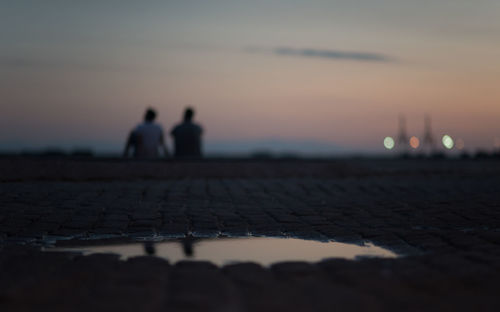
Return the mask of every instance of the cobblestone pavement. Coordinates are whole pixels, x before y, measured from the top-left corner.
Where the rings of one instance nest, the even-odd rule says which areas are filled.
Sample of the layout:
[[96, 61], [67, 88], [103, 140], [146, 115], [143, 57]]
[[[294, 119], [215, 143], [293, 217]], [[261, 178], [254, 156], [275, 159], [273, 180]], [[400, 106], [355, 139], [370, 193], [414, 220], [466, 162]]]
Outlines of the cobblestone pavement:
[[[483, 160], [428, 160], [244, 161], [216, 160], [204, 162], [148, 162], [57, 160], [0, 158], [0, 269], [0, 308], [8, 310], [97, 310], [241, 311], [434, 310], [474, 310], [497, 311], [500, 307], [500, 162]], [[182, 262], [175, 265], [155, 257], [139, 257], [121, 261], [114, 255], [83, 256], [65, 253], [42, 253], [34, 245], [55, 238], [97, 238], [112, 234], [130, 238], [159, 236], [178, 237], [189, 234], [199, 237], [261, 235], [350, 242], [370, 241], [405, 255], [397, 259], [326, 260], [318, 263], [292, 262], [277, 263], [268, 269], [253, 263], [232, 264], [220, 268], [206, 262]]]

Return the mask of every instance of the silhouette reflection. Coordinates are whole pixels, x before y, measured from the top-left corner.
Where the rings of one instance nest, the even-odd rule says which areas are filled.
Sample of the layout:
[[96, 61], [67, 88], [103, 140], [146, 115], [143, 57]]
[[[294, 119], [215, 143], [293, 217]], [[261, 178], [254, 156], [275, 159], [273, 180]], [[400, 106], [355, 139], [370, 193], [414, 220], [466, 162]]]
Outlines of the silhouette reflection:
[[156, 250], [155, 247], [154, 242], [150, 241], [148, 241], [144, 243], [144, 250], [147, 255], [152, 256], [156, 254]]
[[325, 242], [288, 238], [254, 237], [234, 238], [230, 237], [202, 238], [188, 236], [181, 239], [175, 239], [153, 242], [146, 242], [126, 244], [115, 244], [55, 249], [51, 249], [55, 251], [77, 251], [85, 254], [104, 253], [115, 253], [120, 255], [121, 259], [125, 260], [132, 257], [147, 255], [152, 255], [163, 258], [174, 264], [182, 260], [209, 261], [218, 265], [239, 262], [255, 262], [265, 266], [282, 261], [304, 261], [315, 262], [327, 258], [335, 258], [354, 259], [358, 257], [397, 257], [398, 255], [388, 250], [374, 245], [368, 242], [359, 242], [355, 244], [350, 244], [335, 242]]
[[201, 239], [197, 239], [190, 235], [183, 239], [181, 239], [181, 241], [182, 245], [184, 254], [185, 256], [190, 258], [194, 256], [194, 243]]
[[[177, 240], [180, 244], [182, 246], [182, 250], [186, 258], [192, 258], [194, 255], [194, 246], [195, 242], [202, 240], [199, 238], [195, 238], [191, 235], [190, 235], [183, 238]], [[152, 256], [156, 255], [156, 251], [155, 242], [151, 241], [146, 241], [143, 245], [144, 251], [146, 255]]]

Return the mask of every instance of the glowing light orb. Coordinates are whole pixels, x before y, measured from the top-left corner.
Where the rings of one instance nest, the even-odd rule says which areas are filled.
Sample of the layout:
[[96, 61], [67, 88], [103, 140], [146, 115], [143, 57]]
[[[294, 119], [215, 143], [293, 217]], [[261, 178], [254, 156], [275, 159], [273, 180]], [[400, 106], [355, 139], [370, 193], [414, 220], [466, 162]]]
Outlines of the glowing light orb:
[[395, 142], [393, 138], [391, 137], [385, 137], [384, 141], [383, 142], [385, 148], [391, 150], [389, 149], [393, 149], [395, 145]]
[[420, 143], [419, 139], [417, 137], [413, 136], [411, 137], [409, 142], [411, 147], [415, 149], [417, 149], [419, 147]]
[[444, 135], [442, 138], [442, 143], [446, 149], [452, 149], [454, 145], [454, 142], [452, 138], [448, 135]]

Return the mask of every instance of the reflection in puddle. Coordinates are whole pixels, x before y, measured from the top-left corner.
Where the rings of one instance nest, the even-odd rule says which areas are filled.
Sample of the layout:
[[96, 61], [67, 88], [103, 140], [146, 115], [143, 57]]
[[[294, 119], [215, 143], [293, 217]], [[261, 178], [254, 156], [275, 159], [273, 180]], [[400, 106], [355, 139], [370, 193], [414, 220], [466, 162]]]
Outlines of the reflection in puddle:
[[369, 243], [362, 246], [335, 242], [322, 242], [289, 238], [262, 238], [258, 237], [242, 238], [222, 238], [206, 239], [187, 237], [188, 238], [156, 242], [88, 246], [65, 248], [51, 248], [50, 251], [80, 251], [87, 255], [97, 253], [115, 253], [120, 255], [122, 259], [144, 255], [154, 255], [169, 260], [171, 264], [183, 260], [209, 261], [215, 264], [220, 265], [237, 262], [255, 262], [267, 266], [275, 262], [290, 261], [301, 261], [316, 262], [328, 258], [337, 258], [354, 259], [358, 257], [384, 257], [395, 258], [396, 254], [388, 250]]

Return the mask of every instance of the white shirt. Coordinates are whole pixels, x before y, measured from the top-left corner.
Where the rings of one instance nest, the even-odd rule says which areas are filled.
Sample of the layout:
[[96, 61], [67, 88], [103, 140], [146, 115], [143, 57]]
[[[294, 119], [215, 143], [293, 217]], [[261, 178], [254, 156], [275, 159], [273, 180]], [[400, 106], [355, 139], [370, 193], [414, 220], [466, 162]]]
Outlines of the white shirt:
[[135, 128], [132, 133], [134, 145], [134, 151], [135, 157], [142, 158], [155, 158], [159, 156], [158, 150], [159, 146], [162, 141], [163, 131], [161, 126], [152, 122], [144, 122]]

